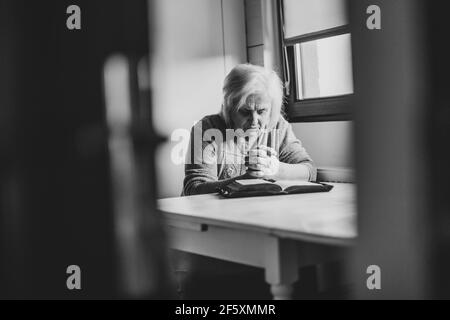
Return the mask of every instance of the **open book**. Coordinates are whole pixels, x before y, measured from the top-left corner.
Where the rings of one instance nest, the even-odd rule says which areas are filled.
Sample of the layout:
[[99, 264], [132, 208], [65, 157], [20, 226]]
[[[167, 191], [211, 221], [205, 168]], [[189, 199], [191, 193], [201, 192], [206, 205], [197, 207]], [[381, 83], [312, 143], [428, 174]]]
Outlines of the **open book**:
[[243, 180], [236, 180], [223, 187], [218, 190], [223, 196], [231, 198], [238, 197], [264, 196], [271, 195], [318, 192], [326, 192], [331, 190], [334, 186], [323, 183], [292, 180], [278, 180], [278, 181], [259, 179], [247, 179]]

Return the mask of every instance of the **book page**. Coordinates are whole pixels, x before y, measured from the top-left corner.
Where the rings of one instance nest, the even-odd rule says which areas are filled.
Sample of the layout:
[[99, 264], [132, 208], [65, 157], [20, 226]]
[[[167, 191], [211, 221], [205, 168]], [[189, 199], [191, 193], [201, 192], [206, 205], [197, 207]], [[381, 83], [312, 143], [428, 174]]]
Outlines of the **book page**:
[[241, 180], [235, 180], [235, 182], [237, 182], [242, 185], [247, 185], [264, 184], [272, 184], [272, 182], [261, 179], [245, 179]]
[[312, 186], [317, 185], [316, 183], [308, 182], [309, 181], [295, 180], [279, 180], [275, 182], [275, 183], [281, 186], [283, 190], [284, 190], [289, 187], [294, 186]]

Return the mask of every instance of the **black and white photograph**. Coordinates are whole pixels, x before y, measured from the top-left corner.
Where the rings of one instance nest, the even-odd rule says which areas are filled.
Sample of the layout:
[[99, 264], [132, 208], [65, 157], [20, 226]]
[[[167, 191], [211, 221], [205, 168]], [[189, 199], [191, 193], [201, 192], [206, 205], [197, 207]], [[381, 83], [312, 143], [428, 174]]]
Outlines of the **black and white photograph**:
[[449, 95], [450, 52], [444, 37], [449, 28], [443, 1], [406, 0], [45, 0], [0, 0], [0, 300], [165, 300], [171, 307], [159, 307], [165, 318], [248, 316], [288, 319], [282, 311], [289, 304], [276, 304], [279, 300], [363, 300], [425, 300], [450, 298], [450, 110]]

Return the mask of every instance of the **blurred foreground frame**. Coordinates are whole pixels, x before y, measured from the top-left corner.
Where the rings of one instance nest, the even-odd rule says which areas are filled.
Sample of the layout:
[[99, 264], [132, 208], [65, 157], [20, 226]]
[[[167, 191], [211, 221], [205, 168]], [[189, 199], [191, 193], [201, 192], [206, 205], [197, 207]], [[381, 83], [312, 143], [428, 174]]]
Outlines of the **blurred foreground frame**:
[[[66, 25], [66, 9], [72, 2], [57, 0], [32, 2], [20, 0], [0, 2], [0, 100], [1, 160], [0, 265], [0, 298], [48, 299], [159, 298], [166, 297], [169, 287], [166, 277], [165, 240], [155, 203], [154, 151], [160, 140], [152, 131], [148, 59], [151, 48], [149, 25], [152, 11], [147, 1], [77, 1], [82, 17], [82, 30], [67, 30]], [[124, 82], [125, 105], [109, 105], [105, 94], [111, 73]], [[81, 290], [69, 290], [66, 286], [66, 268], [77, 264], [81, 270]], [[124, 72], [114, 73], [114, 60], [117, 69]]]
[[[75, 32], [65, 28], [66, 9], [72, 2], [59, 0], [35, 2], [19, 0], [3, 0], [0, 4], [0, 298], [168, 298], [168, 290], [165, 240], [155, 203], [154, 152], [159, 140], [151, 128], [150, 89], [140, 86], [138, 67], [143, 56], [148, 56], [151, 43], [148, 26], [152, 23], [150, 1], [76, 1], [82, 9], [82, 29]], [[367, 30], [365, 9], [374, 2], [363, 0], [349, 0], [351, 24], [355, 89], [354, 112], [359, 238], [348, 271], [356, 286], [354, 298], [450, 298], [450, 257], [450, 202], [448, 182], [450, 178], [450, 157], [447, 149], [450, 132], [450, 105], [448, 101], [449, 48], [443, 39], [447, 19], [443, 1], [381, 0], [376, 2], [382, 13], [382, 30]], [[130, 108], [128, 117], [108, 117], [104, 86], [108, 82], [104, 65], [110, 56], [112, 74], [124, 72], [128, 79]], [[69, 291], [66, 286], [66, 268], [73, 264], [81, 266], [82, 290]], [[381, 290], [368, 290], [366, 269], [370, 264], [381, 267]], [[127, 208], [127, 191], [132, 199], [139, 199], [130, 215], [121, 215], [121, 208]], [[131, 188], [121, 189], [121, 173], [125, 173]], [[128, 155], [125, 166], [119, 155]], [[125, 223], [119, 231], [117, 220]]]
[[[448, 273], [450, 265], [450, 199], [449, 195], [450, 161], [448, 146], [450, 135], [450, 105], [448, 101], [449, 48], [442, 40], [443, 31], [448, 29], [443, 1], [428, 2], [415, 0], [383, 1], [359, 1], [349, 1], [353, 47], [355, 94], [354, 116], [355, 122], [354, 139], [355, 143], [358, 204], [358, 228], [359, 238], [354, 254], [354, 261], [349, 271], [356, 284], [355, 297], [371, 299], [399, 299], [450, 298], [450, 277]], [[370, 4], [377, 4], [381, 9], [381, 30], [370, 30], [366, 28], [364, 11]], [[377, 264], [381, 269], [381, 290], [369, 290], [366, 286], [366, 267]]]

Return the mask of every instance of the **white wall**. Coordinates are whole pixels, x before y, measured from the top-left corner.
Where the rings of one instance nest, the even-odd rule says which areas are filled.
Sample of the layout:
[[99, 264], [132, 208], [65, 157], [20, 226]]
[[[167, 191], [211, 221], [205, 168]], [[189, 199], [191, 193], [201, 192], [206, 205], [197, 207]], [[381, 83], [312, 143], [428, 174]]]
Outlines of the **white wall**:
[[153, 23], [155, 30], [154, 55], [152, 65], [153, 114], [155, 129], [164, 136], [169, 138], [169, 142], [164, 144], [157, 154], [156, 165], [159, 190], [159, 197], [180, 196], [184, 174], [184, 164], [174, 164], [171, 160], [171, 152], [178, 141], [170, 141], [171, 133], [177, 129], [190, 129], [194, 123], [206, 115], [219, 112], [221, 103], [221, 90], [225, 74], [235, 65], [246, 61], [244, 5], [243, 0], [155, 0], [156, 19]]
[[322, 122], [300, 123], [292, 123], [293, 129], [296, 135], [301, 141], [318, 167], [322, 167], [343, 168], [347, 169], [353, 167], [353, 144], [352, 140], [353, 128], [353, 121], [337, 121], [335, 122]]

